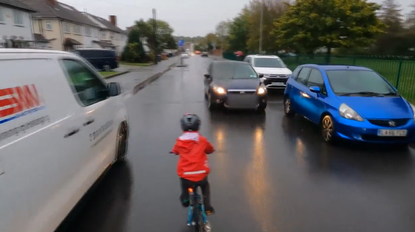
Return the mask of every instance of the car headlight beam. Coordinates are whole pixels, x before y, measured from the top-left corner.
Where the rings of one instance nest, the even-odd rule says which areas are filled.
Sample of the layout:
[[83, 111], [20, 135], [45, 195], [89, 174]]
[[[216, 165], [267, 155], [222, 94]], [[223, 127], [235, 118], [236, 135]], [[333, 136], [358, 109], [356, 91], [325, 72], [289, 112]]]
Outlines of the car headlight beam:
[[362, 117], [355, 111], [350, 107], [347, 105], [343, 103], [342, 103], [339, 108], [339, 114], [344, 118], [357, 121], [364, 121]]
[[261, 86], [261, 87], [258, 88], [257, 93], [257, 94], [262, 95], [266, 93], [266, 88], [265, 88]]
[[214, 90], [217, 94], [222, 94], [220, 95], [226, 94], [226, 90], [222, 87], [221, 87], [216, 86], [213, 88]]

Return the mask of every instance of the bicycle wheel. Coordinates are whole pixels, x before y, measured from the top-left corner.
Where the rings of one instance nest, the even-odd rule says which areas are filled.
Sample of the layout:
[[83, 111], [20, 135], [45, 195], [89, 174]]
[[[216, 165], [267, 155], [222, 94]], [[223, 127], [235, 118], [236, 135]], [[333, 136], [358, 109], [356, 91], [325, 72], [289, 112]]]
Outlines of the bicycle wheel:
[[193, 219], [195, 232], [202, 232], [202, 228], [204, 228], [200, 225], [202, 225], [200, 222], [200, 213], [199, 204], [196, 198], [196, 196], [193, 201]]

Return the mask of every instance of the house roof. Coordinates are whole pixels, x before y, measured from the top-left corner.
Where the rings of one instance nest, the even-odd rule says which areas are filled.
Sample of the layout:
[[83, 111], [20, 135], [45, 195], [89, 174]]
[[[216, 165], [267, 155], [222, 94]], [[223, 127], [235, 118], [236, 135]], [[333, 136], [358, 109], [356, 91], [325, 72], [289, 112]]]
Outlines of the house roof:
[[[124, 33], [125, 35], [125, 31], [124, 31], [107, 20], [98, 16], [93, 15], [88, 13], [83, 13], [86, 14], [87, 14], [95, 20], [99, 22], [98, 26], [102, 29], [112, 31], [118, 33]], [[102, 25], [99, 25], [100, 24]]]
[[36, 11], [27, 5], [15, 0], [0, 0], [0, 5], [4, 5], [8, 6], [12, 8], [16, 8], [22, 10], [32, 12], [36, 12]]
[[[50, 0], [18, 0], [27, 5], [37, 11], [32, 17], [39, 18], [56, 18], [65, 20], [80, 24], [83, 24], [96, 27], [98, 26], [94, 23], [87, 17], [73, 7], [60, 2], [56, 1], [56, 5], [52, 5]], [[0, 0], [1, 2], [5, 0]]]

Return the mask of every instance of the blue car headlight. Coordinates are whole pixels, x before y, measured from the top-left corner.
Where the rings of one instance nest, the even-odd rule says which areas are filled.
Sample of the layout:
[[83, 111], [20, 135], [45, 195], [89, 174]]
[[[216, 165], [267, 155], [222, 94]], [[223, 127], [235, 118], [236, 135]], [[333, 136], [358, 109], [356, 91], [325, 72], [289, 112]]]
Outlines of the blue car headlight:
[[415, 120], [415, 106], [411, 104], [409, 105], [411, 106], [413, 113], [413, 117]]
[[355, 111], [350, 107], [347, 105], [343, 103], [342, 103], [339, 108], [339, 114], [344, 118], [357, 121], [364, 121], [362, 117]]

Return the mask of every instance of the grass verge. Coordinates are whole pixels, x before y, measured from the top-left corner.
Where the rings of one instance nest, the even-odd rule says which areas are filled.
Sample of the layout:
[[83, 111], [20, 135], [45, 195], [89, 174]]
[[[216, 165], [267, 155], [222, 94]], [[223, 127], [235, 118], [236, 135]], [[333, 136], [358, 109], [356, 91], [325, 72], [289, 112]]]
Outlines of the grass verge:
[[99, 73], [105, 78], [112, 75], [119, 73], [119, 72], [114, 71], [110, 71], [106, 72], [108, 71], [104, 71]]
[[118, 63], [121, 65], [131, 66], [135, 66], [144, 67], [153, 65], [153, 63], [135, 63], [123, 62]]

